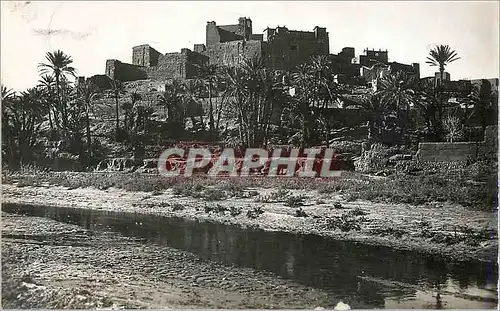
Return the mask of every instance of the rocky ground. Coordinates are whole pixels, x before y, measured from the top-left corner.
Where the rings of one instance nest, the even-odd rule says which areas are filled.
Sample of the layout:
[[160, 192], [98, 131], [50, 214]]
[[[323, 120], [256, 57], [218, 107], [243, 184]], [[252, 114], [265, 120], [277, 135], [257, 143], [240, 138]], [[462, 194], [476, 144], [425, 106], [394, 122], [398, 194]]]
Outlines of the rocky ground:
[[58, 222], [44, 218], [21, 216], [2, 213], [2, 308], [9, 308], [149, 308], [312, 308], [327, 305], [327, 295], [322, 291], [297, 284], [291, 281], [251, 269], [224, 266], [213, 262], [203, 261], [193, 254], [166, 247], [143, 243], [139, 240], [124, 237], [113, 233], [91, 232], [77, 226]]
[[[281, 202], [274, 202], [261, 199], [271, 197], [276, 190], [259, 188], [247, 189], [247, 194], [252, 192], [258, 196], [231, 197], [225, 200], [208, 202], [204, 199], [187, 196], [174, 195], [172, 189], [160, 192], [128, 192], [124, 190], [112, 188], [101, 190], [93, 188], [84, 188], [70, 189], [58, 186], [18, 187], [14, 184], [5, 184], [3, 188], [3, 202], [10, 203], [75, 207], [80, 208], [143, 213], [170, 216], [177, 216], [201, 221], [205, 220], [228, 224], [299, 233], [315, 234], [332, 237], [336, 239], [356, 241], [371, 244], [389, 246], [398, 249], [409, 249], [427, 253], [435, 253], [454, 260], [467, 260], [496, 261], [498, 245], [497, 213], [470, 210], [459, 205], [442, 203], [419, 205], [376, 203], [359, 200], [348, 202], [339, 193], [321, 194], [317, 191], [289, 190], [291, 196], [304, 196], [303, 206], [300, 207], [305, 214], [298, 215], [297, 208], [288, 206]], [[341, 224], [350, 226], [355, 229], [343, 231], [331, 226], [333, 220]], [[254, 213], [260, 206], [262, 213]], [[257, 217], [249, 217], [249, 211]]]

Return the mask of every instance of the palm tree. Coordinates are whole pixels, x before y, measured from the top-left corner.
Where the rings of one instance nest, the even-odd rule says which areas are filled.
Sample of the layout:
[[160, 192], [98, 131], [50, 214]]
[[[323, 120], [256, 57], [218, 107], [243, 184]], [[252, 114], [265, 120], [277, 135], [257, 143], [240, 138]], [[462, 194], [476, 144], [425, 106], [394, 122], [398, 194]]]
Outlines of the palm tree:
[[184, 129], [185, 121], [185, 100], [186, 102], [184, 87], [179, 81], [173, 80], [171, 85], [167, 85], [164, 92], [158, 96], [158, 103], [164, 107], [167, 111], [167, 117], [168, 121], [172, 124], [175, 129], [180, 128]]
[[57, 96], [58, 101], [61, 108], [62, 108], [63, 124], [65, 127], [67, 124], [67, 117], [66, 106], [63, 102], [61, 94], [61, 80], [65, 79], [66, 75], [70, 75], [74, 77], [76, 74], [76, 69], [70, 66], [73, 62], [72, 57], [60, 50], [52, 52], [47, 52], [46, 57], [47, 63], [41, 63], [38, 65], [40, 69], [40, 73], [43, 75], [49, 74], [54, 76], [55, 80]]
[[402, 71], [397, 71], [395, 72], [391, 72], [379, 80], [377, 93], [380, 95], [380, 100], [395, 110], [398, 123], [400, 123], [401, 129], [401, 135], [403, 136], [409, 121], [408, 119], [410, 107], [415, 101], [415, 89], [416, 80], [413, 76], [409, 75]]
[[124, 127], [127, 132], [129, 132], [132, 127], [133, 118], [132, 113], [135, 107], [136, 103], [142, 99], [142, 95], [140, 93], [136, 92], [132, 92], [131, 94], [130, 92], [130, 102], [126, 102], [122, 104], [122, 108], [125, 112]]
[[214, 91], [218, 88], [218, 83], [221, 76], [221, 72], [219, 66], [216, 64], [212, 64], [204, 63], [197, 66], [198, 74], [201, 83], [208, 93], [209, 105], [209, 128], [212, 135], [215, 133], [214, 114], [213, 109], [212, 96], [214, 95]]
[[430, 80], [422, 80], [417, 83], [415, 91], [416, 91], [416, 97], [414, 103], [416, 107], [424, 117], [428, 134], [432, 140], [438, 141], [441, 140], [443, 134], [442, 125], [442, 102], [440, 99], [438, 88], [434, 82]]
[[43, 93], [37, 88], [31, 88], [21, 93], [20, 96], [14, 96], [14, 94], [2, 86], [2, 142], [4, 146], [11, 162], [16, 161], [20, 161], [20, 163], [27, 163], [32, 154], [31, 148], [34, 147], [40, 134], [39, 130], [42, 124], [44, 113], [44, 108], [42, 102]]
[[292, 104], [295, 104], [296, 110], [300, 112], [301, 116], [302, 130], [302, 146], [305, 146], [306, 141], [308, 140], [309, 132], [310, 132], [308, 119], [311, 119], [311, 113], [309, 105], [310, 98], [314, 96], [314, 76], [311, 76], [311, 71], [308, 64], [307, 64], [302, 64], [296, 68], [294, 72], [291, 75], [291, 83], [294, 87], [296, 92]]
[[[38, 85], [44, 92], [45, 94], [44, 98], [46, 99], [46, 106], [49, 108], [48, 113], [49, 123], [52, 130], [54, 130], [54, 124], [59, 127], [59, 120], [57, 114], [57, 101], [56, 94], [55, 77], [50, 75], [42, 75]], [[54, 122], [52, 122], [51, 111], [54, 116]]]
[[86, 127], [86, 133], [88, 149], [89, 158], [93, 157], [92, 156], [92, 145], [90, 125], [90, 112], [93, 108], [92, 105], [93, 101], [98, 94], [98, 88], [90, 81], [88, 80], [83, 83], [79, 84], [77, 89], [77, 93], [82, 104], [83, 104], [83, 108], [85, 113]]
[[468, 96], [469, 102], [473, 104], [473, 109], [469, 116], [467, 117], [466, 122], [468, 122], [474, 115], [478, 116], [481, 123], [482, 130], [483, 136], [488, 122], [488, 118], [492, 117], [496, 118], [497, 114], [496, 112], [497, 108], [498, 100], [498, 93], [492, 91], [491, 83], [487, 79], [483, 79], [480, 86], [474, 86], [471, 92]]
[[457, 56], [457, 52], [451, 49], [449, 45], [436, 45], [429, 53], [426, 63], [432, 66], [438, 66], [440, 74], [441, 80], [442, 82], [444, 72], [447, 65], [461, 58]]
[[120, 130], [119, 123], [119, 99], [120, 95], [125, 93], [125, 89], [123, 84], [121, 81], [117, 80], [113, 80], [110, 84], [113, 97], [115, 100], [115, 112], [116, 132], [115, 130], [116, 139], [118, 139]]
[[312, 80], [312, 85], [314, 86], [313, 101], [313, 106], [319, 106], [320, 99], [323, 103], [323, 108], [325, 108], [328, 102], [336, 97], [333, 91], [334, 86], [333, 79], [333, 75], [330, 58], [326, 55], [319, 55], [311, 57], [311, 58], [307, 66], [309, 72], [309, 76]]
[[229, 83], [226, 95], [235, 99], [233, 107], [237, 115], [242, 143], [247, 146], [254, 147], [267, 143], [267, 137], [271, 118], [271, 114], [275, 107], [276, 103], [280, 101], [283, 94], [282, 82], [279, 76], [276, 72], [265, 67], [261, 57], [253, 57], [255, 58], [245, 59], [236, 67], [228, 70], [227, 75]]
[[[205, 126], [203, 118], [203, 107], [198, 100], [200, 94], [200, 88], [203, 87], [199, 81], [193, 80], [191, 81], [186, 81], [184, 84], [184, 89], [187, 105], [187, 109], [189, 112], [189, 114], [194, 127], [197, 122], [194, 117], [198, 115], [199, 119], [200, 129], [205, 130]], [[217, 131], [219, 128], [220, 112], [223, 110], [219, 108], [219, 114], [215, 128]]]
[[381, 100], [381, 96], [377, 93], [369, 95], [363, 97], [358, 101], [346, 103], [344, 107], [353, 106], [357, 106], [365, 110], [369, 113], [368, 130], [368, 140], [371, 142], [380, 142], [381, 140], [383, 131], [386, 129], [386, 121], [390, 116], [394, 110], [392, 105], [386, 101]]

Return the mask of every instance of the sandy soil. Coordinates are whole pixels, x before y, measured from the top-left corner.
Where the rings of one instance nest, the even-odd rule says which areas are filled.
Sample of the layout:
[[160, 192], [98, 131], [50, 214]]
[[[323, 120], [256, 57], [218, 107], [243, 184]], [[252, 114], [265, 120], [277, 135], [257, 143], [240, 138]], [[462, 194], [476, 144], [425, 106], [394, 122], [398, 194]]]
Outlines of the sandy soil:
[[58, 222], [44, 218], [13, 215], [2, 213], [2, 308], [77, 308], [81, 309], [98, 308], [234, 308], [305, 308], [326, 307], [328, 298], [326, 293], [257, 270], [224, 266], [213, 262], [203, 261], [193, 254], [124, 237], [114, 233], [90, 232], [78, 226]]
[[[398, 249], [409, 249], [427, 253], [439, 254], [454, 260], [468, 260], [497, 261], [498, 238], [497, 223], [497, 212], [493, 213], [470, 210], [458, 205], [448, 204], [433, 204], [418, 206], [403, 204], [385, 204], [362, 201], [345, 202], [340, 194], [321, 194], [315, 191], [290, 190], [291, 194], [307, 196], [303, 209], [309, 217], [295, 217], [295, 208], [288, 207], [281, 203], [257, 203], [254, 198], [231, 198], [223, 201], [209, 202], [189, 197], [175, 196], [170, 189], [162, 193], [130, 192], [112, 188], [105, 190], [90, 188], [69, 189], [62, 187], [49, 186], [39, 187], [16, 187], [16, 185], [3, 185], [2, 202], [24, 204], [61, 206], [141, 213], [183, 217], [193, 219], [261, 228], [265, 230], [275, 230], [299, 233], [309, 233], [332, 237], [341, 240], [349, 240], [372, 244], [389, 246]], [[442, 242], [436, 242], [423, 236], [421, 221], [429, 222], [430, 231], [452, 236], [460, 225], [476, 230], [490, 229], [494, 234], [494, 238], [472, 245], [462, 242], [449, 245]], [[361, 230], [345, 232], [331, 229], [327, 224], [329, 218], [340, 215], [355, 208], [359, 208], [367, 213], [361, 220]], [[243, 210], [239, 216], [233, 216], [228, 213], [207, 213], [204, 209], [205, 204], [219, 204], [225, 207], [239, 207]], [[260, 205], [265, 212], [256, 219], [252, 219], [246, 216], [247, 211]], [[258, 191], [260, 195], [269, 194], [271, 189], [249, 189]], [[182, 204], [184, 209], [174, 211], [172, 206], [177, 203]], [[403, 232], [402, 236], [390, 233], [393, 228]], [[333, 202], [341, 202], [342, 209], [333, 208]]]

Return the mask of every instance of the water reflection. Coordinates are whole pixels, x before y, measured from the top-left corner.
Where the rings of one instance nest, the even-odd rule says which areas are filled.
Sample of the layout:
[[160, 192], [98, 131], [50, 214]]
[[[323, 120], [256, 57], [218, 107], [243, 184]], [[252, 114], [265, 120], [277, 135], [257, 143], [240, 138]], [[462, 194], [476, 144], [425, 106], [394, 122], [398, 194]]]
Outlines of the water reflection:
[[284, 277], [293, 279], [303, 284], [326, 290], [332, 294], [332, 306], [342, 299], [355, 308], [496, 308], [496, 291], [497, 267], [493, 264], [447, 262], [439, 258], [410, 252], [397, 251], [389, 248], [368, 246], [362, 244], [342, 242], [311, 235], [297, 235], [285, 233], [243, 229], [237, 227], [211, 223], [200, 223], [181, 219], [137, 214], [128, 214], [107, 211], [66, 208], [20, 206], [11, 204], [3, 204], [2, 210], [6, 212], [22, 213], [34, 216], [48, 217], [56, 220], [76, 224], [91, 230], [108, 230], [117, 231], [125, 235], [141, 237], [151, 242], [185, 250], [197, 254], [203, 259], [268, 271]]

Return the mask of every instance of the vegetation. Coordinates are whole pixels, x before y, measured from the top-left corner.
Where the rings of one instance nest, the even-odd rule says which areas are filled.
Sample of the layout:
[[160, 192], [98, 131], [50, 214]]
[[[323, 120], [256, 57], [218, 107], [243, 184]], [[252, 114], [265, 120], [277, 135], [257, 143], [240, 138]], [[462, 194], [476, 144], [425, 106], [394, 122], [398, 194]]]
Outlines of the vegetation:
[[[394, 169], [387, 169], [387, 158], [406, 148], [414, 148], [420, 141], [460, 141], [470, 139], [473, 124], [478, 120], [483, 132], [488, 124], [495, 124], [498, 96], [487, 82], [477, 86], [466, 83], [458, 89], [428, 79], [418, 80], [406, 73], [395, 70], [386, 72], [378, 81], [376, 91], [364, 91], [353, 97], [355, 86], [336, 81], [337, 70], [329, 57], [316, 56], [292, 71], [270, 70], [260, 58], [245, 59], [235, 67], [204, 65], [198, 67], [199, 79], [187, 81], [174, 81], [152, 96], [127, 87], [126, 83], [112, 80], [108, 88], [100, 88], [88, 80], [73, 84], [69, 78], [77, 74], [70, 56], [59, 50], [46, 54], [46, 62], [39, 64], [40, 78], [38, 85], [20, 93], [2, 86], [2, 159], [4, 166], [15, 170], [27, 165], [34, 164], [45, 167], [59, 159], [76, 162], [80, 169], [93, 170], [99, 161], [108, 157], [131, 155], [144, 158], [145, 150], [163, 148], [168, 141], [190, 140], [221, 141], [245, 147], [291, 144], [306, 146], [330, 143], [330, 138], [342, 125], [332, 121], [326, 116], [329, 107], [340, 102], [346, 107], [355, 106], [368, 114], [367, 141], [371, 147], [361, 154], [361, 148], [350, 146], [336, 148], [342, 152], [353, 152], [365, 160], [366, 168], [358, 165], [357, 170], [370, 173], [385, 171], [394, 176], [387, 180], [364, 180], [361, 174], [351, 181], [348, 174], [341, 180], [318, 181], [306, 179], [266, 180], [267, 186], [279, 186], [280, 190], [265, 196], [245, 189], [264, 182], [248, 179], [216, 184], [212, 180], [201, 178], [189, 181], [177, 179], [162, 180], [155, 176], [138, 175], [128, 180], [111, 174], [77, 175], [58, 173], [26, 176], [19, 180], [18, 186], [48, 182], [72, 187], [93, 186], [100, 188], [118, 187], [130, 190], [159, 191], [172, 187], [175, 194], [198, 197], [213, 201], [224, 200], [230, 197], [254, 197], [257, 202], [280, 202], [295, 208], [304, 205], [305, 197], [292, 196], [283, 189], [317, 189], [324, 194], [342, 190], [348, 200], [363, 199], [415, 203], [435, 201], [451, 201], [483, 209], [494, 201], [496, 190], [493, 174], [486, 174], [478, 183], [486, 187], [474, 186], [466, 181], [470, 179], [465, 172], [445, 172], [438, 176], [425, 173], [413, 176], [394, 174]], [[445, 45], [439, 45], [430, 51], [427, 64], [438, 67], [442, 75], [449, 64], [459, 59], [456, 51]], [[158, 115], [163, 109], [164, 119]]]

